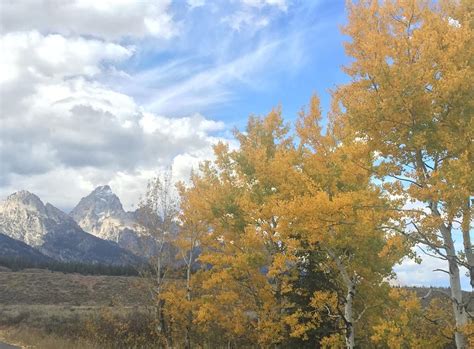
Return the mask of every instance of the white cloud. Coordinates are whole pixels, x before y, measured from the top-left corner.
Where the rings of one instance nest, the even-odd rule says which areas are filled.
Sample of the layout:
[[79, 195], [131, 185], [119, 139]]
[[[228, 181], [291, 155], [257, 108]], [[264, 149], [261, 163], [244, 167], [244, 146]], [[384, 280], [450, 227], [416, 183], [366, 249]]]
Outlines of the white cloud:
[[242, 3], [248, 6], [252, 7], [261, 8], [265, 6], [274, 6], [278, 8], [278, 9], [282, 11], [286, 11], [288, 9], [288, 5], [286, 0], [241, 0]]
[[[212, 153], [212, 146], [217, 140], [212, 134], [225, 128], [223, 123], [210, 120], [199, 114], [183, 117], [172, 118], [147, 112], [129, 95], [117, 91], [100, 80], [108, 75], [129, 77], [117, 67], [135, 54], [135, 47], [79, 36], [68, 37], [64, 34], [45, 34], [35, 30], [6, 33], [0, 36], [0, 44], [4, 53], [0, 58], [0, 99], [1, 103], [0, 134], [0, 197], [4, 197], [17, 190], [26, 189], [38, 194], [42, 199], [67, 210], [96, 186], [109, 183], [122, 198], [126, 207], [131, 208], [145, 188], [146, 182], [158, 170], [187, 157], [191, 157], [198, 162]], [[93, 12], [109, 13], [110, 9], [99, 0], [96, 5], [84, 2], [59, 3], [58, 7], [73, 6], [84, 7]], [[179, 174], [187, 178], [185, 167], [180, 166]], [[121, 7], [126, 3], [116, 2]], [[157, 31], [161, 25], [157, 23]]]
[[[2, 124], [0, 148], [0, 156], [2, 160], [2, 171], [5, 175], [1, 194], [6, 195], [13, 191], [39, 183], [38, 188], [60, 187], [62, 183], [66, 184], [57, 192], [47, 191], [45, 199], [52, 202], [63, 201], [61, 197], [65, 191], [76, 190], [69, 181], [56, 181], [58, 170], [71, 172], [70, 178], [81, 178], [80, 183], [88, 183], [87, 188], [105, 183], [116, 183], [126, 179], [128, 183], [132, 183], [131, 177], [142, 178], [145, 174], [172, 163], [177, 156], [192, 156], [201, 160], [200, 155], [209, 155], [212, 144], [217, 140], [209, 135], [224, 128], [223, 123], [210, 120], [198, 114], [192, 116], [172, 119], [143, 111], [130, 96], [115, 92], [97, 82], [79, 78], [37, 83], [35, 91], [23, 98], [28, 101], [21, 114], [11, 113], [2, 115]], [[43, 186], [48, 177], [51, 181], [48, 186]], [[9, 109], [15, 110], [13, 102]], [[117, 186], [124, 188], [125, 184]]]
[[200, 162], [204, 159], [213, 159], [214, 155], [211, 148], [206, 149], [201, 149], [194, 152], [180, 154], [173, 159], [172, 165], [174, 177], [182, 181], [187, 182], [189, 178], [189, 174], [193, 171], [198, 170]]
[[[231, 47], [232, 38], [218, 44], [216, 51], [203, 58], [202, 52], [196, 55], [184, 55], [164, 65], [151, 64], [151, 70], [138, 69], [138, 74], [124, 68], [131, 64], [149, 63], [142, 60], [149, 46], [164, 42], [155, 38], [168, 38], [176, 33], [177, 24], [172, 17], [170, 1], [89, 1], [75, 0], [57, 2], [43, 1], [25, 1], [5, 2], [1, 3], [0, 43], [3, 53], [0, 57], [0, 197], [23, 188], [38, 193], [44, 200], [68, 209], [96, 185], [109, 184], [123, 197], [126, 207], [132, 205], [148, 178], [157, 170], [172, 164], [177, 177], [184, 180], [202, 159], [212, 158], [212, 145], [222, 139], [217, 135], [227, 127], [221, 122], [208, 119], [198, 112], [232, 99], [235, 84], [259, 90], [264, 83], [260, 73], [274, 74], [281, 66], [286, 69], [297, 61], [293, 56], [294, 50], [281, 50], [282, 45], [291, 44], [286, 37], [262, 36], [259, 41], [235, 51]], [[237, 7], [260, 12], [259, 19], [270, 18], [273, 12], [285, 11], [283, 2], [237, 3]], [[189, 1], [189, 6], [203, 6], [205, 1]]]
[[238, 31], [246, 30], [255, 31], [260, 29], [270, 24], [271, 20], [279, 14], [287, 11], [288, 7], [286, 0], [240, 0], [241, 6], [237, 10], [230, 14], [225, 16], [221, 19], [221, 22], [228, 24], [233, 30]]
[[[201, 65], [193, 60], [180, 60], [170, 65], [165, 69], [153, 69], [141, 72], [131, 80], [125, 80], [121, 89], [126, 92], [131, 91], [141, 94], [147, 108], [156, 112], [174, 114], [178, 111], [189, 113], [232, 101], [234, 96], [232, 90], [242, 85], [247, 89], [259, 90], [267, 87], [265, 71], [274, 74], [283, 69], [287, 70], [298, 69], [301, 61], [301, 50], [297, 47], [301, 45], [299, 36], [295, 36], [264, 40], [236, 57], [231, 59], [217, 59], [217, 64], [211, 66]], [[285, 50], [289, 45], [296, 49]], [[150, 79], [151, 75], [155, 79]]]
[[205, 0], [187, 0], [188, 7], [192, 9], [204, 6], [206, 2]]
[[[396, 283], [403, 286], [421, 286], [428, 287], [430, 286], [449, 287], [449, 277], [446, 273], [438, 270], [447, 270], [448, 266], [447, 261], [441, 260], [424, 254], [420, 251], [418, 251], [422, 260], [421, 264], [417, 264], [414, 260], [407, 258], [398, 266], [394, 269], [397, 275]], [[465, 274], [468, 271], [464, 268], [460, 268], [461, 276], [461, 280], [462, 288], [466, 290], [470, 289], [469, 281]]]
[[139, 122], [145, 133], [152, 134], [160, 131], [170, 137], [174, 137], [180, 140], [188, 138], [189, 134], [196, 134], [200, 136], [205, 137], [207, 133], [212, 132], [219, 131], [224, 129], [224, 123], [219, 121], [208, 120], [198, 113], [190, 117], [174, 118], [173, 119], [155, 115], [150, 113], [144, 113]]
[[[0, 36], [0, 45], [3, 53], [0, 57], [0, 92], [2, 96], [2, 113], [7, 114], [12, 111], [11, 108], [18, 108], [20, 100], [33, 93], [38, 84], [50, 84], [60, 82], [67, 79], [79, 76], [91, 78], [100, 73], [103, 66], [125, 60], [133, 54], [133, 48], [91, 39], [75, 38], [66, 38], [60, 35], [43, 35], [36, 31], [11, 33]], [[17, 114], [21, 110], [15, 109]]]
[[38, 30], [42, 32], [53, 32], [68, 35], [89, 35], [101, 38], [114, 40], [126, 37], [138, 37], [153, 36], [168, 39], [177, 34], [177, 27], [170, 12], [171, 0], [138, 1], [132, 0], [77, 0], [61, 1], [39, 0], [32, 1], [22, 0], [15, 1], [2, 1], [0, 13], [0, 32], [8, 32]]
[[226, 23], [234, 30], [239, 31], [250, 28], [253, 29], [258, 29], [267, 26], [270, 22], [269, 18], [265, 16], [257, 14], [251, 11], [238, 11], [223, 18], [221, 22]]
[[434, 272], [435, 269], [442, 269], [447, 266], [441, 261], [431, 257], [424, 257], [422, 263], [418, 264], [414, 261], [410, 259], [406, 259], [401, 265], [396, 268], [397, 280], [400, 285], [419, 286], [437, 286], [446, 284], [446, 274], [442, 272]]
[[[3, 181], [0, 185], [0, 196], [5, 196], [19, 189], [31, 190], [53, 204], [70, 208], [78, 199], [96, 186], [107, 183], [118, 189], [127, 207], [137, 203], [138, 197], [145, 187], [147, 181], [155, 171], [171, 164], [175, 165], [179, 180], [185, 180], [191, 168], [204, 159], [212, 156], [212, 146], [219, 139], [209, 135], [223, 128], [223, 124], [207, 119], [200, 115], [172, 119], [144, 112], [127, 96], [111, 91], [96, 83], [90, 83], [83, 80], [72, 80], [58, 86], [40, 86], [40, 93], [30, 96], [31, 107], [26, 114], [12, 116], [8, 122], [2, 121], [3, 128], [0, 149], [2, 164]], [[68, 95], [63, 101], [55, 102], [48, 97]], [[55, 93], [42, 93], [51, 89], [59, 91]], [[183, 163], [181, 159], [193, 159]]]

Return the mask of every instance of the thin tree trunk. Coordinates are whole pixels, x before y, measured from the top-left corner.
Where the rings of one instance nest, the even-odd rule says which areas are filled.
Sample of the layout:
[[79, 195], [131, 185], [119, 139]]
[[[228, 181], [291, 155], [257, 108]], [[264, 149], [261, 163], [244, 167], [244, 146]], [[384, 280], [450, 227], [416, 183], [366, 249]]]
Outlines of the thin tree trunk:
[[155, 295], [157, 303], [157, 312], [158, 328], [158, 332], [164, 337], [165, 343], [167, 348], [173, 348], [173, 340], [171, 334], [171, 330], [169, 325], [166, 320], [164, 312], [165, 300], [161, 298], [161, 293], [164, 282], [163, 268], [162, 255], [162, 250], [163, 244], [160, 248], [159, 253], [157, 257], [155, 270], [156, 284], [156, 288]]
[[355, 284], [353, 280], [349, 280], [351, 281], [346, 285], [347, 289], [347, 292], [345, 301], [344, 314], [346, 325], [346, 347], [352, 349], [355, 347], [354, 323], [353, 316], [353, 301], [355, 294]]
[[[450, 288], [451, 298], [456, 327], [455, 332], [455, 341], [457, 349], [466, 349], [466, 337], [460, 332], [461, 328], [467, 325], [468, 321], [466, 306], [463, 301], [461, 284], [460, 273], [456, 252], [452, 236], [452, 227], [451, 223], [445, 224], [441, 224], [439, 229], [444, 241], [444, 247], [446, 251], [446, 257], [448, 262], [450, 283]], [[436, 202], [430, 202], [429, 206], [434, 216], [441, 217], [438, 207]], [[466, 241], [464, 241], [465, 245], [466, 247]]]
[[459, 331], [463, 326], [467, 325], [468, 320], [465, 306], [463, 302], [459, 268], [456, 256], [456, 252], [453, 241], [451, 229], [443, 225], [441, 227], [441, 231], [444, 241], [449, 267], [450, 285], [451, 299], [452, 301], [456, 327], [455, 336], [456, 349], [462, 349], [466, 348], [466, 337]]
[[[193, 244], [191, 250], [189, 253], [189, 258], [187, 262], [186, 283], [186, 298], [188, 302], [190, 302], [192, 298], [191, 289], [191, 271], [193, 259], [193, 251], [192, 253]], [[192, 316], [191, 309], [188, 309], [186, 329], [185, 340], [185, 348], [187, 349], [191, 349], [191, 336]]]
[[334, 252], [329, 249], [326, 250], [330, 256], [335, 262], [344, 282], [346, 289], [346, 293], [344, 309], [345, 336], [346, 348], [351, 349], [355, 348], [355, 335], [353, 313], [353, 303], [355, 295], [356, 285], [356, 279], [350, 277], [345, 266], [343, 264], [338, 256]]
[[464, 250], [469, 271], [471, 288], [474, 289], [474, 253], [473, 249], [470, 235], [471, 219], [471, 213], [470, 200], [468, 197], [466, 206], [464, 207], [463, 214], [462, 227]]
[[172, 348], [173, 346], [172, 338], [170, 332], [170, 330], [166, 322], [165, 316], [164, 315], [164, 311], [165, 301], [161, 299], [158, 302], [158, 318], [159, 322], [160, 330], [164, 337], [167, 349], [168, 348]]

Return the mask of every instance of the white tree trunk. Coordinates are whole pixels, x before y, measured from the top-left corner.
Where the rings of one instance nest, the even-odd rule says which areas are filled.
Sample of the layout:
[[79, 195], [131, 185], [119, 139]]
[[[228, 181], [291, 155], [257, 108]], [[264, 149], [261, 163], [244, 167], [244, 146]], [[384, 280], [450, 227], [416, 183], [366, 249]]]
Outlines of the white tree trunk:
[[355, 337], [354, 324], [353, 307], [353, 303], [355, 295], [356, 285], [356, 277], [350, 277], [348, 272], [345, 266], [342, 262], [340, 258], [331, 250], [327, 249], [329, 256], [334, 260], [339, 271], [342, 277], [342, 279], [346, 288], [346, 293], [344, 309], [345, 336], [346, 348], [351, 349], [355, 348]]
[[[193, 253], [195, 241], [192, 241], [188, 257], [186, 261], [186, 267], [187, 265], [186, 274], [186, 299], [189, 303], [192, 299], [191, 288], [191, 275], [193, 263]], [[192, 317], [192, 313], [190, 309], [188, 309], [186, 328], [185, 339], [185, 349], [191, 349], [192, 346], [191, 341], [191, 335]]]
[[[452, 227], [451, 223], [446, 224], [441, 224], [439, 229], [443, 238], [444, 246], [443, 246], [446, 252], [446, 258], [448, 262], [451, 298], [455, 322], [456, 327], [455, 332], [455, 341], [457, 349], [465, 349], [467, 344], [466, 337], [460, 331], [468, 322], [467, 310], [463, 301], [461, 283], [459, 265], [452, 236]], [[432, 212], [435, 217], [441, 217], [438, 207], [437, 202], [430, 202], [429, 206]], [[466, 247], [467, 240], [463, 240]], [[468, 243], [470, 244], [470, 239]]]
[[346, 347], [352, 349], [354, 348], [355, 344], [354, 326], [353, 311], [353, 301], [355, 294], [355, 282], [352, 279], [347, 285], [347, 292], [345, 301], [346, 301], [344, 310], [344, 314], [346, 325]]
[[463, 211], [462, 231], [463, 235], [463, 240], [464, 250], [466, 257], [470, 279], [471, 288], [474, 290], [474, 253], [472, 245], [470, 233], [471, 229], [471, 209], [470, 200], [468, 197], [467, 203]]
[[451, 229], [450, 229], [443, 225], [441, 228], [441, 232], [443, 236], [448, 262], [449, 267], [450, 285], [451, 299], [452, 301], [456, 327], [455, 336], [456, 349], [462, 349], [466, 348], [466, 337], [459, 331], [463, 326], [467, 325], [468, 319], [465, 306], [462, 297], [462, 292], [458, 262], [456, 258], [456, 252], [453, 241]]

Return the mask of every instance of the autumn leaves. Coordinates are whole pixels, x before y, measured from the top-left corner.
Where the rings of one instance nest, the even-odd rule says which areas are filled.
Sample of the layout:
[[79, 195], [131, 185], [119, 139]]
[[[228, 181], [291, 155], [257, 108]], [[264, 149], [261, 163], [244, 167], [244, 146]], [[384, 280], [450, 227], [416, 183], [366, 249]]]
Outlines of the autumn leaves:
[[[354, 61], [345, 70], [353, 81], [336, 89], [327, 127], [323, 128], [318, 98], [313, 96], [306, 111], [302, 112], [294, 128], [284, 123], [279, 108], [262, 118], [250, 117], [245, 132], [234, 133], [239, 145], [235, 150], [224, 144], [215, 145], [215, 161], [203, 163], [193, 176], [191, 187], [181, 186], [180, 234], [176, 243], [187, 263], [186, 286], [175, 284], [161, 294], [170, 326], [180, 327], [186, 338], [185, 347], [211, 345], [278, 347], [408, 347], [413, 348], [442, 347], [455, 341], [457, 348], [465, 348], [473, 324], [461, 292], [459, 267], [465, 266], [472, 271], [473, 261], [470, 231], [472, 209], [468, 203], [473, 190], [473, 73], [472, 65], [473, 49], [472, 8], [468, 2], [448, 1], [363, 1], [348, 4], [349, 22], [343, 31], [351, 37], [345, 48]], [[393, 276], [393, 266], [409, 254], [414, 244], [421, 244], [431, 254], [446, 261], [450, 284], [451, 312], [435, 301], [427, 310], [421, 306], [419, 299], [409, 292], [391, 289], [388, 283]], [[454, 241], [455, 228], [463, 232], [464, 250], [459, 254]], [[192, 268], [196, 256], [200, 268]]]

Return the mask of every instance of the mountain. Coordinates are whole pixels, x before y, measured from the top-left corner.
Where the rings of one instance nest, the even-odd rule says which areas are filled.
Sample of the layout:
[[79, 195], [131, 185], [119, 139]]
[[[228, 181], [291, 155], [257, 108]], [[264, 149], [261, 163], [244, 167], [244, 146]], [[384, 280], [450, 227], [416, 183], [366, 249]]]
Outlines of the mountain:
[[25, 262], [32, 264], [40, 265], [50, 263], [54, 261], [52, 258], [46, 256], [34, 248], [31, 247], [25, 243], [14, 239], [4, 234], [0, 233], [0, 258], [13, 259], [20, 259]]
[[101, 239], [85, 232], [81, 228], [70, 216], [48, 203], [46, 205], [35, 195], [27, 191], [20, 191], [9, 196], [5, 201], [0, 203], [0, 231], [9, 237], [20, 241], [38, 250], [46, 256], [62, 261], [73, 261], [89, 263], [98, 263], [119, 265], [124, 264], [135, 263], [139, 261], [137, 257], [128, 251], [121, 248], [115, 243]]
[[75, 208], [70, 212], [70, 216], [74, 219], [83, 230], [99, 238], [115, 242], [120, 246], [138, 255], [144, 256], [148, 256], [154, 253], [156, 246], [151, 238], [146, 235], [146, 230], [139, 221], [137, 212], [125, 212], [119, 198], [114, 194], [108, 185], [98, 187], [87, 196], [82, 198]]

